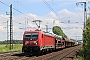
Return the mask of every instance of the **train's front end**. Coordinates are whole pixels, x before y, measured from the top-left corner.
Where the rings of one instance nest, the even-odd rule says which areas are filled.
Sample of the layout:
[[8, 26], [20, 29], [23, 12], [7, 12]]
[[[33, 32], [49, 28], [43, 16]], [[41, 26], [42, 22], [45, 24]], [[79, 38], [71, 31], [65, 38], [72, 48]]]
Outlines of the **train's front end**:
[[38, 43], [39, 43], [39, 31], [25, 31], [23, 37], [23, 43], [22, 52], [26, 53], [31, 52], [39, 51], [40, 49], [40, 47]]

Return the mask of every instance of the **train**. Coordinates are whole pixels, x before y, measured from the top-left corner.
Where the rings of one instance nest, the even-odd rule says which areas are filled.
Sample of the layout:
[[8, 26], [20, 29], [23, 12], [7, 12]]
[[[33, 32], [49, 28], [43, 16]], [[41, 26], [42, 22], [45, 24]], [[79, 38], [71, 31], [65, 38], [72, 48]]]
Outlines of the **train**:
[[69, 39], [64, 38], [61, 36], [55, 35], [57, 34], [49, 33], [39, 30], [27, 30], [29, 31], [25, 31], [23, 35], [23, 41], [22, 52], [27, 53], [34, 53], [32, 52], [37, 53], [41, 54], [40, 53], [40, 52], [53, 51], [54, 49], [54, 51], [58, 49], [62, 49], [67, 47], [71, 47], [74, 46], [74, 41]]

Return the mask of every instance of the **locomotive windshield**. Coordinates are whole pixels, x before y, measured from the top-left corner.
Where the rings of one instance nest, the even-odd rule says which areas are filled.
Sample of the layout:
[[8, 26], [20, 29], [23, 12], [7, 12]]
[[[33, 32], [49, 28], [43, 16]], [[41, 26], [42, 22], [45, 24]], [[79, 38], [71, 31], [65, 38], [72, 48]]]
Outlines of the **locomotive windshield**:
[[28, 40], [37, 40], [38, 38], [38, 33], [28, 33], [26, 34], [25, 35], [25, 39]]

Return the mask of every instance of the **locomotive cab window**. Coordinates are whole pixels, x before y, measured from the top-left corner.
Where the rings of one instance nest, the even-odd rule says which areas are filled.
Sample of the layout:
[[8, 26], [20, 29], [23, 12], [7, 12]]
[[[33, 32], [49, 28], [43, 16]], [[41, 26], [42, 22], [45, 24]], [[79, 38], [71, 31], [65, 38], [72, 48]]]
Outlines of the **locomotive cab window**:
[[37, 40], [38, 38], [38, 33], [32, 33], [32, 38], [33, 40]]
[[30, 34], [25, 34], [25, 37], [23, 37], [27, 40], [30, 40], [31, 38], [31, 34], [29, 33]]
[[25, 39], [28, 40], [37, 40], [38, 38], [38, 33], [28, 33], [26, 34], [25, 35]]

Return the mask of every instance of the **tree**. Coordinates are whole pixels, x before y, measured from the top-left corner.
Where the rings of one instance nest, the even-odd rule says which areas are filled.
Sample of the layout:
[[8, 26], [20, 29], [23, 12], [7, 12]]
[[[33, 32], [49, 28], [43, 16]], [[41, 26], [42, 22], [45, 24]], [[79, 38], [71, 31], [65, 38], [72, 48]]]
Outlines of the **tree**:
[[83, 33], [83, 43], [84, 55], [84, 59], [86, 60], [90, 60], [90, 16], [86, 22], [86, 25], [84, 30]]
[[63, 32], [59, 26], [54, 26], [52, 30], [54, 34], [56, 34], [65, 38], [67, 38], [67, 37]]

